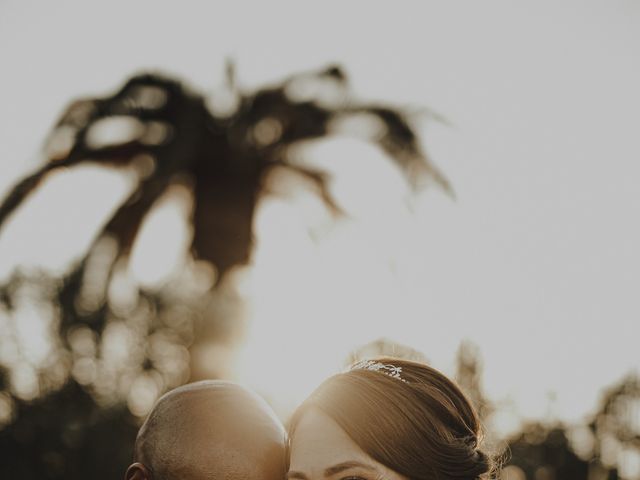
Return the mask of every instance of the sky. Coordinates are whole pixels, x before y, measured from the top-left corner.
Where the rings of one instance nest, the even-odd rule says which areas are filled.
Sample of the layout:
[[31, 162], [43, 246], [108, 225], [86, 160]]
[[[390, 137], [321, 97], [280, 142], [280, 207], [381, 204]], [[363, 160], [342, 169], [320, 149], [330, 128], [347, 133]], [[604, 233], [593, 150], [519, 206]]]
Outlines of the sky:
[[[295, 202], [277, 197], [264, 201], [256, 221], [257, 245], [252, 273], [245, 286], [249, 331], [236, 359], [236, 375], [282, 405], [298, 402], [326, 376], [340, 368], [348, 351], [383, 336], [422, 351], [434, 366], [451, 375], [459, 341], [468, 340], [480, 347], [484, 365], [484, 388], [492, 400], [512, 407], [522, 417], [577, 421], [596, 408], [601, 390], [640, 366], [638, 347], [640, 311], [640, 189], [640, 145], [638, 137], [640, 102], [640, 3], [632, 1], [450, 2], [231, 2], [44, 2], [0, 1], [0, 195], [41, 161], [39, 149], [52, 123], [73, 97], [113, 92], [129, 75], [148, 69], [176, 74], [198, 88], [209, 92], [222, 84], [225, 59], [234, 59], [240, 86], [248, 90], [298, 71], [343, 64], [358, 98], [433, 110], [447, 119], [446, 123], [425, 120], [418, 124], [425, 150], [455, 188], [453, 199], [434, 187], [411, 197], [399, 176], [373, 148], [342, 139], [312, 148], [311, 156], [339, 172], [332, 189], [357, 218], [333, 225], [309, 192], [295, 191]], [[131, 185], [125, 176], [87, 168], [55, 175], [0, 234], [0, 277], [18, 265], [42, 265], [59, 272], [90, 243], [91, 234]], [[366, 161], [369, 173], [363, 177], [353, 172]]]

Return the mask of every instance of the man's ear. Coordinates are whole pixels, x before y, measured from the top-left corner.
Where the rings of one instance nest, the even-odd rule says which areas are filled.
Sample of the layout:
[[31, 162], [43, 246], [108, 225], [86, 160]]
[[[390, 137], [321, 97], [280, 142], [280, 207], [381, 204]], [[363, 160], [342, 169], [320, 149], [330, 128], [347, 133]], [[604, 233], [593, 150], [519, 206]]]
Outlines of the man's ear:
[[141, 463], [137, 462], [129, 466], [125, 475], [125, 480], [153, 480], [150, 471]]

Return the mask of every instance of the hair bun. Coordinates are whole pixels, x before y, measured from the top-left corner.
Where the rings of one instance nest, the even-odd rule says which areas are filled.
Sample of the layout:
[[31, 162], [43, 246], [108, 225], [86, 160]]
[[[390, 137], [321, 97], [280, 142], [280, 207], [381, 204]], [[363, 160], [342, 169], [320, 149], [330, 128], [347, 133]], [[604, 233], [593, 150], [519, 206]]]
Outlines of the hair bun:
[[475, 479], [484, 478], [483, 476], [488, 473], [492, 471], [493, 467], [493, 462], [492, 458], [483, 451], [476, 448], [474, 457], [475, 467]]

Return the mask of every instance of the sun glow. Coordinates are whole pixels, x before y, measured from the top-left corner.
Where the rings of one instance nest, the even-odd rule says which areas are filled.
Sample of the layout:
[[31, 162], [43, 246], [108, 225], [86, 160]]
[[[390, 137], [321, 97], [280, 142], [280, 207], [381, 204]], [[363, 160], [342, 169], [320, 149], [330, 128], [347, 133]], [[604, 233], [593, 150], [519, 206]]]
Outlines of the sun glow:
[[[317, 145], [308, 154], [313, 163], [340, 170], [340, 182], [331, 183], [332, 192], [347, 212], [345, 217], [332, 218], [318, 198], [301, 184], [289, 191], [289, 198], [267, 197], [260, 206], [255, 224], [257, 243], [248, 280], [241, 290], [249, 305], [247, 335], [238, 355], [237, 378], [251, 385], [270, 399], [284, 417], [325, 378], [343, 369], [350, 353], [356, 348], [382, 337], [411, 344], [408, 326], [417, 322], [421, 311], [415, 303], [420, 301], [403, 292], [401, 266], [414, 252], [406, 248], [410, 241], [411, 216], [403, 199], [408, 190], [399, 175], [380, 152], [357, 141], [339, 139]], [[363, 162], [368, 162], [366, 186], [355, 188], [363, 183], [358, 177]]]

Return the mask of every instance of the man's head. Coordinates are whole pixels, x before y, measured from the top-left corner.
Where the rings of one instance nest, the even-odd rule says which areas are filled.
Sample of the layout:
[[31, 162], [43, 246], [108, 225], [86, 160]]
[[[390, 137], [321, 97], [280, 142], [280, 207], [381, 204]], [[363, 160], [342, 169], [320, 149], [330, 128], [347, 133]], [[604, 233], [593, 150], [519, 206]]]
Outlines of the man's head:
[[281, 480], [285, 473], [285, 430], [271, 409], [260, 397], [239, 385], [222, 381], [202, 381], [177, 388], [160, 398], [139, 431], [135, 445], [134, 462], [127, 471], [125, 480]]

